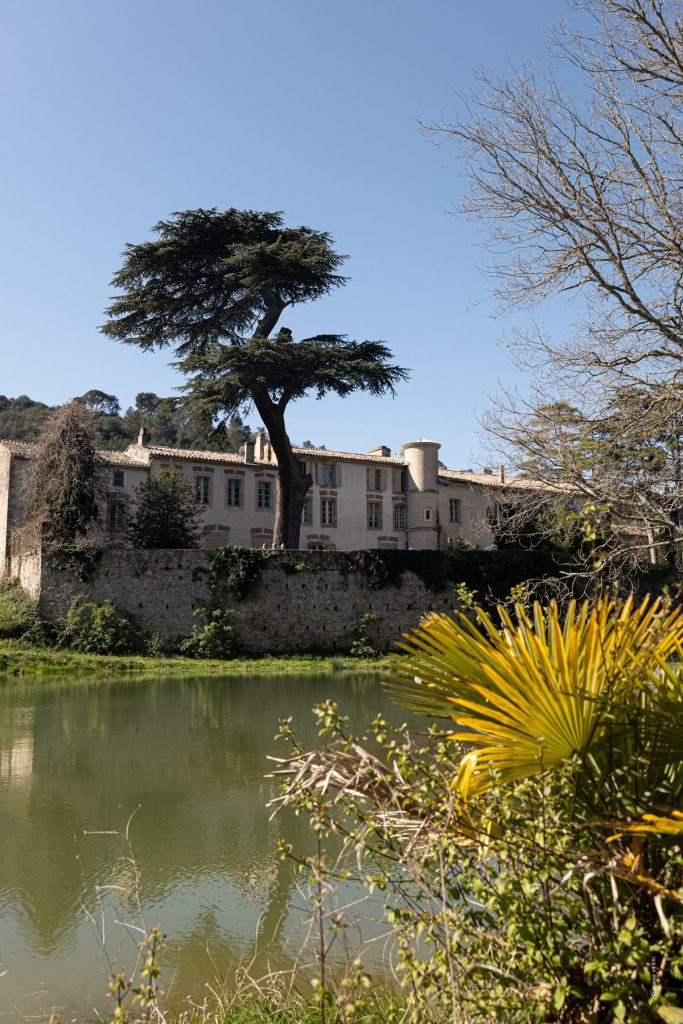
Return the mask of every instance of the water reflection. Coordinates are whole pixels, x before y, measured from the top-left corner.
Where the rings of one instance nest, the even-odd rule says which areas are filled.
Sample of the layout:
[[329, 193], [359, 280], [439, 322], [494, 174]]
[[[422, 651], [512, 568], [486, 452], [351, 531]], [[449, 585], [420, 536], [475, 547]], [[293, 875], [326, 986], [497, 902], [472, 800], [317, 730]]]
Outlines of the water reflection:
[[376, 679], [289, 677], [276, 679], [13, 683], [0, 685], [0, 974], [0, 1021], [57, 1007], [84, 1013], [104, 1006], [105, 971], [94, 933], [105, 924], [107, 953], [119, 964], [129, 964], [133, 945], [114, 923], [118, 890], [131, 891], [133, 870], [119, 836], [132, 812], [131, 843], [142, 880], [142, 898], [149, 925], [160, 922], [168, 935], [177, 995], [200, 994], [205, 981], [229, 974], [237, 962], [256, 955], [271, 962], [287, 962], [289, 942], [298, 920], [291, 867], [278, 858], [274, 843], [278, 836], [304, 852], [311, 847], [306, 821], [289, 814], [269, 823], [265, 804], [276, 792], [275, 782], [264, 779], [278, 719], [293, 716], [305, 744], [316, 742], [310, 706], [331, 696], [360, 728], [379, 711], [398, 723], [406, 716], [383, 695]]

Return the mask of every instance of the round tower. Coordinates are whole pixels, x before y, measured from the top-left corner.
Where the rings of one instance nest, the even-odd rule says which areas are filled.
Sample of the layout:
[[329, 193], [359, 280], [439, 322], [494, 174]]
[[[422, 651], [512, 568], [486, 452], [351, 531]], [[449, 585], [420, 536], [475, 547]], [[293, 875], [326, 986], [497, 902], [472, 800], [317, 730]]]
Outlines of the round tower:
[[399, 450], [399, 455], [404, 455], [406, 462], [407, 522], [408, 548], [425, 549], [437, 549], [439, 534], [438, 503], [438, 452], [441, 446], [439, 442], [423, 439], [405, 443]]

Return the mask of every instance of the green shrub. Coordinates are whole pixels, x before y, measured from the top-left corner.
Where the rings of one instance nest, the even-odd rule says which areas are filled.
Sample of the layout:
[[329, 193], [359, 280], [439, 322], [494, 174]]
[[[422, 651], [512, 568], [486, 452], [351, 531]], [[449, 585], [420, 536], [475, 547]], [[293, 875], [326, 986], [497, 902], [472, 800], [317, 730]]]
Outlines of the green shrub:
[[[277, 765], [283, 805], [309, 817], [316, 834], [345, 836], [348, 856], [325, 863], [318, 854], [304, 855], [281, 841], [280, 848], [328, 889], [356, 874], [368, 893], [381, 892], [395, 944], [393, 958], [406, 1000], [405, 1024], [499, 1023], [510, 1024], [649, 1024], [678, 1018], [670, 1014], [683, 1003], [683, 838], [659, 836], [640, 865], [629, 872], [622, 857], [628, 846], [624, 838], [606, 842], [614, 827], [577, 813], [576, 778], [580, 759], [571, 760], [560, 769], [503, 786], [494, 776], [484, 794], [468, 804], [460, 798], [453, 781], [463, 782], [462, 759], [466, 749], [445, 735], [412, 735], [377, 718], [368, 734], [370, 746], [350, 732], [348, 723], [330, 702], [315, 709], [323, 747], [314, 753], [298, 743], [289, 722], [281, 723], [281, 736], [291, 742], [293, 755]], [[331, 935], [340, 930], [337, 902], [324, 920]], [[628, 770], [648, 771], [636, 755]], [[624, 778], [613, 779], [618, 794]]]
[[25, 633], [21, 636], [22, 642], [33, 647], [52, 647], [59, 642], [59, 626], [56, 624], [37, 617], [36, 617], [31, 624]]
[[145, 648], [145, 652], [148, 657], [163, 657], [166, 653], [166, 647], [161, 636], [158, 632], [154, 632], [148, 639]]
[[37, 603], [25, 592], [16, 579], [0, 581], [0, 638], [13, 638], [23, 636], [38, 620], [38, 614]]
[[108, 599], [100, 604], [88, 600], [82, 595], [78, 595], [72, 601], [66, 614], [60, 623], [58, 638], [61, 645], [85, 653], [122, 655], [139, 652], [143, 646], [143, 635], [134, 620], [126, 613], [117, 608], [113, 601]]
[[351, 656], [362, 657], [372, 657], [377, 656], [377, 651], [371, 641], [369, 633], [374, 632], [374, 628], [378, 618], [376, 614], [372, 612], [367, 612], [360, 617], [356, 631], [356, 637], [351, 644], [349, 652]]
[[195, 625], [190, 635], [179, 643], [180, 653], [189, 657], [202, 658], [223, 659], [232, 657], [235, 653], [234, 629], [231, 623], [231, 611], [220, 608], [213, 608], [202, 606], [196, 614], [203, 619], [203, 623]]

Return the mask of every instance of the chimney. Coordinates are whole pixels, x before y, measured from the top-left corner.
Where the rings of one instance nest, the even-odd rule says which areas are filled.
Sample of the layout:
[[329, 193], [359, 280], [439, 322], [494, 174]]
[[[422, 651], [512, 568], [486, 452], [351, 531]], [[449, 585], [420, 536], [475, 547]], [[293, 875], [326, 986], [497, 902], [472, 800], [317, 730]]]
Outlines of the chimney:
[[370, 449], [369, 454], [373, 456], [387, 458], [391, 456], [391, 450], [388, 446], [380, 445]]
[[240, 448], [240, 455], [242, 456], [245, 463], [254, 463], [254, 456], [255, 444], [252, 440], [245, 442]]
[[149, 434], [147, 430], [144, 426], [141, 426], [138, 434], [137, 445], [140, 447], [144, 448], [148, 447], [149, 438]]
[[265, 435], [263, 430], [258, 430], [256, 434], [254, 445], [254, 458], [258, 461], [266, 461], [266, 457], [265, 448], [266, 448]]
[[505, 484], [505, 467], [502, 463], [499, 466], [499, 477], [501, 485]]

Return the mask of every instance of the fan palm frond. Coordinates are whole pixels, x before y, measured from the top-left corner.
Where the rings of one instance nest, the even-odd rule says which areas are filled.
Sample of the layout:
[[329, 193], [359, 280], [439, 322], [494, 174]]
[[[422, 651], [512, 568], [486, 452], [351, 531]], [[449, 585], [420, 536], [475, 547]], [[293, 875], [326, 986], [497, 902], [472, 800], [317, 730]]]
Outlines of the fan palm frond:
[[513, 618], [503, 606], [498, 608], [500, 627], [480, 608], [475, 622], [460, 612], [455, 618], [431, 613], [399, 646], [403, 653], [394, 656], [386, 684], [397, 702], [415, 711], [452, 719], [458, 727], [451, 736], [477, 747], [476, 767], [470, 764], [466, 777], [470, 796], [487, 787], [491, 768], [502, 782], [513, 781], [555, 766], [587, 750], [601, 738], [615, 708], [631, 700], [663, 665], [674, 678], [667, 659], [683, 652], [683, 610], [664, 607], [660, 601], [645, 600], [636, 606], [631, 597], [621, 604], [606, 598], [593, 602], [571, 603], [563, 614], [554, 602], [546, 608], [535, 602], [529, 615], [522, 605], [516, 605]]

